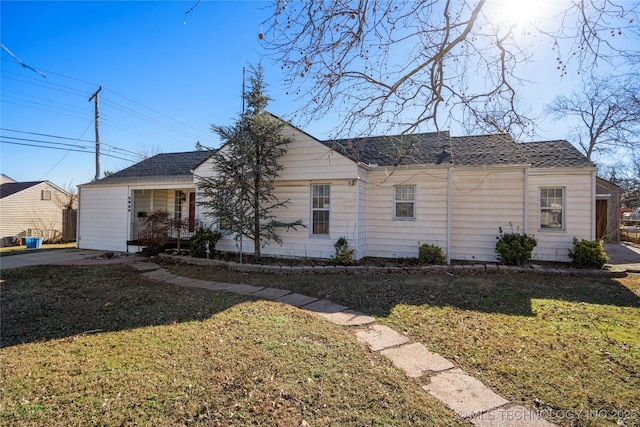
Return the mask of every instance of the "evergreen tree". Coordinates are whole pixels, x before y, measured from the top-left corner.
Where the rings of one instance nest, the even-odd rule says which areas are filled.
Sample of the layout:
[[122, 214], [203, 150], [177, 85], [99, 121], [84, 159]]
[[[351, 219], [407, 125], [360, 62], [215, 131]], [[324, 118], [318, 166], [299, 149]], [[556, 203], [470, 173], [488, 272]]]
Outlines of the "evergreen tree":
[[280, 201], [274, 194], [274, 182], [283, 167], [278, 161], [286, 152], [288, 145], [294, 140], [283, 134], [285, 123], [267, 112], [266, 108], [270, 99], [266, 94], [262, 66], [251, 67], [251, 74], [249, 78], [250, 90], [243, 95], [247, 108], [233, 125], [229, 126], [212, 125], [212, 129], [223, 141], [222, 147], [213, 153], [212, 159], [214, 174], [211, 178], [202, 178], [198, 186], [202, 196], [199, 204], [207, 209], [205, 214], [219, 220], [220, 227], [233, 233], [238, 240], [245, 236], [253, 241], [255, 258], [261, 258], [261, 248], [270, 242], [283, 243], [276, 231], [277, 227], [295, 228], [302, 225], [302, 220], [286, 223], [276, 220], [275, 211], [286, 206], [289, 200]]

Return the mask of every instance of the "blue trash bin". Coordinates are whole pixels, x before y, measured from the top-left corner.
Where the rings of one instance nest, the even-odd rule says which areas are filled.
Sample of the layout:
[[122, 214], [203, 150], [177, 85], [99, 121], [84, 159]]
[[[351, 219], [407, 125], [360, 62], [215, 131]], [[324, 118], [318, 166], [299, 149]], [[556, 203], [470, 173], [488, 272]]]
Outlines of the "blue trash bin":
[[27, 237], [26, 239], [25, 237], [26, 247], [28, 249], [40, 249], [42, 244], [43, 238], [41, 237]]

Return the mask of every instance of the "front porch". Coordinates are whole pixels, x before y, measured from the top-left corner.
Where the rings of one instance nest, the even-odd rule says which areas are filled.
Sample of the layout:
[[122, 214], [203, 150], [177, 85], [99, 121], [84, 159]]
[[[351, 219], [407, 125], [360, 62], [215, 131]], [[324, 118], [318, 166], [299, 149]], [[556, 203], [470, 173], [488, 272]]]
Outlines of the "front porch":
[[169, 245], [177, 246], [177, 239], [180, 235], [180, 248], [188, 248], [190, 239], [194, 234], [196, 227], [196, 204], [195, 199], [196, 189], [188, 187], [175, 189], [133, 189], [130, 194], [130, 221], [129, 238], [127, 242], [128, 251], [142, 251], [145, 228], [145, 219], [154, 212], [162, 211], [168, 213], [170, 219], [184, 220], [184, 226], [179, 229], [173, 221], [167, 225], [164, 231], [170, 242]]

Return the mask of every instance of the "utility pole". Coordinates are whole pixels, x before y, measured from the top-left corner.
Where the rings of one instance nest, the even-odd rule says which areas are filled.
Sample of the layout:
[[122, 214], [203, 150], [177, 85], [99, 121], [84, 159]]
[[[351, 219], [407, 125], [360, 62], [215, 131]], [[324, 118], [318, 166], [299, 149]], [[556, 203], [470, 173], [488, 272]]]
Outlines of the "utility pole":
[[95, 155], [95, 167], [96, 171], [95, 175], [94, 180], [98, 180], [100, 177], [100, 143], [99, 120], [99, 93], [103, 87], [100, 86], [98, 90], [90, 97], [88, 101], [91, 102], [93, 99], [95, 102], [95, 142], [96, 146]]

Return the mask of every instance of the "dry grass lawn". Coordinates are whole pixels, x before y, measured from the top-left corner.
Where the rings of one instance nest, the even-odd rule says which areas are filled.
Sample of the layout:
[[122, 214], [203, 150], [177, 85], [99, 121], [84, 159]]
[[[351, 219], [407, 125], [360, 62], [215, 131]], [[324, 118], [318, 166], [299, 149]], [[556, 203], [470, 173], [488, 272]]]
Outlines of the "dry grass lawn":
[[469, 425], [422, 390], [419, 383], [408, 380], [384, 358], [370, 352], [349, 332], [321, 318], [289, 306], [228, 294], [164, 284], [147, 279], [126, 265], [103, 266], [41, 266], [2, 271], [0, 333], [0, 425], [13, 426], [235, 425], [316, 426], [343, 425], [391, 425], [444, 426]]

